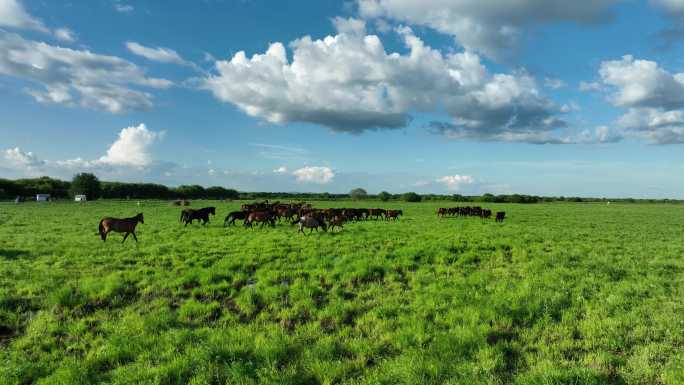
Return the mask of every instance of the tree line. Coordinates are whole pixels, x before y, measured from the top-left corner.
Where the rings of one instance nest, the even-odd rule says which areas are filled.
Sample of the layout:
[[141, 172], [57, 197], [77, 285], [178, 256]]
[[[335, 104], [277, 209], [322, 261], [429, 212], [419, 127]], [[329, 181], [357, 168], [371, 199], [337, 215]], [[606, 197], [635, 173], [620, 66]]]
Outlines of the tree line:
[[176, 187], [169, 187], [164, 185], [151, 183], [131, 183], [99, 181], [95, 175], [88, 173], [76, 174], [71, 181], [64, 181], [48, 177], [12, 180], [0, 179], [0, 199], [13, 199], [18, 196], [23, 197], [31, 197], [37, 194], [50, 194], [52, 198], [61, 199], [72, 199], [74, 195], [85, 194], [89, 200], [101, 199], [240, 199], [240, 194], [237, 190], [216, 186], [206, 188], [199, 185], [183, 185]]
[[50, 194], [53, 199], [73, 199], [74, 195], [85, 194], [89, 200], [99, 199], [206, 199], [287, 200], [368, 200], [417, 202], [426, 201], [441, 201], [531, 204], [549, 202], [588, 202], [643, 203], [682, 203], [682, 200], [660, 199], [606, 198], [566, 197], [547, 197], [519, 194], [500, 194], [468, 195], [418, 194], [414, 192], [395, 194], [384, 191], [377, 194], [368, 194], [363, 188], [356, 188], [347, 193], [298, 193], [276, 192], [240, 192], [236, 190], [219, 186], [205, 187], [198, 185], [184, 185], [173, 187], [151, 183], [132, 183], [100, 181], [94, 174], [83, 173], [75, 175], [71, 182], [48, 177], [31, 178], [12, 180], [0, 178], [0, 200], [10, 200], [18, 196], [29, 198], [39, 194]]

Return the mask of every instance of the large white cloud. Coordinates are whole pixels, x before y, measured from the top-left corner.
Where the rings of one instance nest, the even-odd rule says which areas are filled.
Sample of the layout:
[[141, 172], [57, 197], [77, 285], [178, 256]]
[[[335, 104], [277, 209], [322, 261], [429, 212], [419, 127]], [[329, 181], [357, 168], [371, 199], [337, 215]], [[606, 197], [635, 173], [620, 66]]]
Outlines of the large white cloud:
[[491, 57], [495, 57], [515, 46], [519, 41], [521, 35], [526, 27], [547, 23], [564, 22], [589, 23], [598, 21], [605, 17], [609, 8], [616, 0], [476, 0], [357, 0], [359, 12], [364, 18], [384, 18], [414, 25], [426, 26], [445, 34], [451, 35], [465, 48], [483, 53]]
[[35, 30], [43, 32], [48, 32], [49, 30], [45, 26], [42, 21], [33, 17], [27, 13], [20, 2], [16, 0], [0, 0], [0, 27], [7, 27], [14, 28]]
[[617, 123], [617, 128], [629, 135], [646, 139], [656, 144], [680, 144], [684, 143], [684, 110], [680, 109], [676, 110], [669, 110], [661, 108], [630, 108], [624, 115], [620, 117]]
[[493, 137], [502, 132], [526, 133], [552, 130], [565, 125], [556, 115], [557, 109], [552, 102], [541, 94], [534, 79], [525, 73], [507, 74], [490, 74], [481, 62], [479, 56], [470, 52], [444, 54], [426, 45], [408, 28], [396, 29], [409, 51], [406, 55], [386, 52], [378, 36], [367, 35], [363, 21], [339, 18], [334, 21], [339, 34], [315, 40], [307, 36], [292, 42], [292, 61], [288, 59], [286, 48], [282, 43], [273, 43], [265, 53], [248, 57], [241, 50], [230, 61], [216, 61], [216, 74], [205, 79], [204, 86], [220, 100], [234, 104], [250, 115], [275, 123], [304, 122], [322, 125], [337, 131], [357, 133], [371, 129], [405, 127], [411, 120], [410, 111], [432, 112], [447, 111], [454, 119], [454, 126], [469, 138]]
[[156, 132], [148, 130], [145, 124], [142, 123], [137, 126], [133, 126], [123, 129], [120, 133], [118, 138], [109, 148], [106, 154], [98, 160], [106, 164], [139, 167], [145, 167], [150, 165], [152, 161], [152, 157], [149, 150], [152, 145], [163, 137], [163, 132]]
[[99, 55], [86, 50], [77, 50], [55, 46], [42, 42], [26, 39], [16, 34], [0, 31], [0, 74], [24, 79], [42, 86], [42, 89], [32, 89], [27, 92], [38, 101], [45, 103], [57, 103], [71, 106], [75, 105], [117, 113], [129, 110], [149, 109], [152, 105], [152, 94], [137, 89], [133, 86], [157, 88], [169, 88], [172, 84], [169, 80], [147, 77], [142, 69], [130, 62], [114, 56]]
[[643, 138], [657, 144], [667, 144], [684, 143], [684, 73], [671, 73], [661, 67], [654, 61], [636, 59], [629, 54], [619, 60], [605, 61], [600, 66], [599, 74], [602, 82], [610, 93], [609, 99], [615, 106], [627, 108], [627, 112], [618, 120], [616, 127], [622, 135]]
[[307, 166], [293, 171], [293, 175], [296, 176], [297, 181], [305, 183], [326, 184], [331, 183], [335, 176], [335, 174], [332, 169], [328, 167], [316, 166]]
[[675, 108], [684, 106], [684, 73], [671, 74], [660, 67], [656, 62], [647, 60], [638, 60], [629, 54], [619, 60], [605, 61], [600, 66], [599, 75], [605, 84], [613, 87], [615, 91], [611, 98], [615, 105], [629, 107], [654, 107]]

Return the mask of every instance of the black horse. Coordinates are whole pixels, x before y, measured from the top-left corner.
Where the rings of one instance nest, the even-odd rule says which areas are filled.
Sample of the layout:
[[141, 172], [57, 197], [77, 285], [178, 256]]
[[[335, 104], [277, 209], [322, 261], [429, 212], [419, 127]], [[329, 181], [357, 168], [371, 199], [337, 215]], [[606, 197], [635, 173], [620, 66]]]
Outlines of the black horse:
[[202, 221], [205, 226], [209, 221], [209, 215], [215, 215], [215, 207], [206, 207], [201, 209], [188, 211], [184, 211], [184, 215], [181, 216], [181, 220], [185, 223], [185, 226], [192, 224], [194, 220]]

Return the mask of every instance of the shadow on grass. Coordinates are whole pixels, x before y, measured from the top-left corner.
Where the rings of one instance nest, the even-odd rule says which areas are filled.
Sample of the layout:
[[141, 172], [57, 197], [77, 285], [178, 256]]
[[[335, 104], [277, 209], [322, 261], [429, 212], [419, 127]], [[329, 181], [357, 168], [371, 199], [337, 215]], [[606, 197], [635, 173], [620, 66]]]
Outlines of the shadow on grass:
[[4, 249], [0, 248], [0, 259], [13, 260], [19, 259], [21, 257], [30, 257], [31, 253], [30, 252], [25, 250], [11, 249]]

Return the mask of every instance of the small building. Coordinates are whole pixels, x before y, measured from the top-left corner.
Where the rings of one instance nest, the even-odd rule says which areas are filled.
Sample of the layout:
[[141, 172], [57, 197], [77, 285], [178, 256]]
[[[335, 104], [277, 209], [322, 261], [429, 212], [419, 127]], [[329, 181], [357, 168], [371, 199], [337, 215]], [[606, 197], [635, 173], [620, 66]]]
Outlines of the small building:
[[74, 200], [76, 202], [86, 202], [87, 200], [87, 198], [85, 194], [77, 194], [79, 195], [75, 195]]
[[50, 194], [37, 194], [36, 197], [36, 201], [39, 202], [45, 202], [50, 201], [51, 197]]

